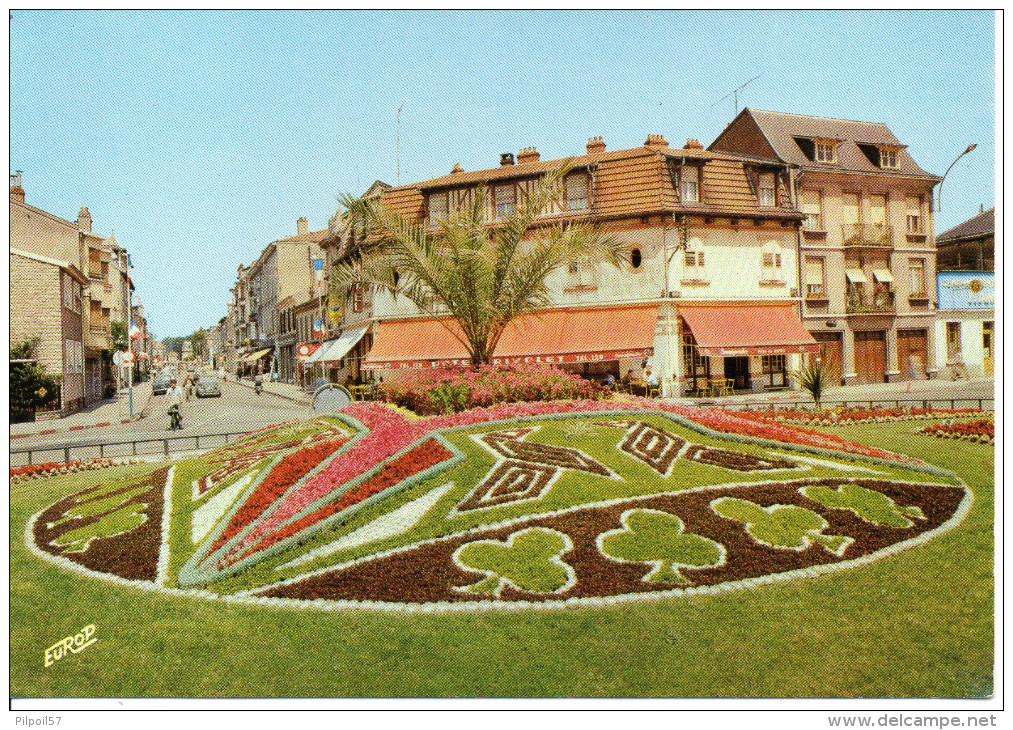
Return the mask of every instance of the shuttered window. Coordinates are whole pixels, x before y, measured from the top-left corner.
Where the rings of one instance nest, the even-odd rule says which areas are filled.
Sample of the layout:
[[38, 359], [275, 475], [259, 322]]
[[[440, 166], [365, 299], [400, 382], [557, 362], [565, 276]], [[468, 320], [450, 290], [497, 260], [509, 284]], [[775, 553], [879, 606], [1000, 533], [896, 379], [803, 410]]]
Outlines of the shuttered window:
[[822, 198], [821, 191], [817, 190], [803, 190], [801, 194], [802, 206], [802, 212], [806, 215], [806, 219], [804, 223], [804, 228], [808, 230], [819, 231], [824, 230], [822, 211]]

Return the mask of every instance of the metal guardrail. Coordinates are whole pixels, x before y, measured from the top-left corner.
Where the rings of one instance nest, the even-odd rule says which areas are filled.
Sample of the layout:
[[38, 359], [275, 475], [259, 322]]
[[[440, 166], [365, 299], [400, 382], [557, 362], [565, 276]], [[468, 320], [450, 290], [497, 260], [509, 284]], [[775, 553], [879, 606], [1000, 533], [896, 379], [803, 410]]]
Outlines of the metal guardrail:
[[171, 453], [175, 453], [222, 447], [238, 437], [246, 436], [249, 431], [218, 434], [200, 434], [165, 437], [108, 443], [102, 442], [52, 445], [10, 450], [10, 466], [14, 467], [54, 461], [63, 462], [77, 461], [94, 458], [120, 458], [161, 455], [167, 458]]
[[[959, 408], [976, 408], [980, 410], [994, 410], [994, 398], [969, 398], [887, 399], [868, 399], [822, 400], [822, 409], [840, 407], [867, 407], [871, 409], [913, 407], [922, 409], [955, 410]], [[783, 410], [816, 410], [814, 401], [752, 401], [726, 402], [720, 399], [709, 399], [696, 403], [699, 405], [716, 406], [727, 409], [754, 410], [769, 410], [776, 411], [779, 407]]]

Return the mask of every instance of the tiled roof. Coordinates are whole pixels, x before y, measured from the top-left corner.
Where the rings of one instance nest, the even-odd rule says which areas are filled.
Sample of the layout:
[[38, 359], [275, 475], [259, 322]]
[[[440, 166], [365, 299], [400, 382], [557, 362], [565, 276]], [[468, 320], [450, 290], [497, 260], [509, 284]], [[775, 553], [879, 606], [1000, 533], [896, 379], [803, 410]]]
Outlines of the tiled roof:
[[[628, 149], [595, 153], [568, 158], [574, 167], [590, 169], [593, 177], [593, 216], [618, 217], [674, 212], [725, 214], [732, 213], [769, 217], [802, 217], [789, 206], [786, 187], [779, 182], [779, 199], [784, 203], [777, 209], [759, 207], [755, 191], [750, 184], [747, 169], [756, 164], [769, 167], [772, 162], [693, 148], [665, 148], [638, 147]], [[381, 198], [385, 209], [409, 220], [422, 220], [425, 209], [425, 192], [429, 190], [477, 184], [542, 175], [558, 168], [565, 159], [557, 159], [530, 163], [522, 163], [484, 170], [447, 175], [420, 183], [385, 190]], [[699, 204], [680, 205], [668, 161], [680, 159], [703, 164], [703, 176], [701, 181], [702, 199]]]
[[937, 244], [964, 239], [986, 237], [994, 234], [994, 207], [979, 214], [964, 222], [940, 234], [936, 238]]
[[[711, 149], [728, 151], [728, 143], [723, 139], [731, 128], [747, 116], [753, 120], [780, 160], [812, 169], [839, 169], [862, 172], [873, 172], [938, 178], [919, 167], [902, 144], [885, 124], [800, 115], [746, 108], [711, 145]], [[797, 144], [796, 138], [837, 141], [837, 162], [833, 164], [818, 163], [810, 159]], [[897, 148], [897, 168], [884, 169], [872, 163], [860, 148], [859, 144], [874, 146], [880, 145]]]
[[276, 240], [277, 243], [292, 242], [319, 242], [328, 236], [328, 230], [326, 229]]

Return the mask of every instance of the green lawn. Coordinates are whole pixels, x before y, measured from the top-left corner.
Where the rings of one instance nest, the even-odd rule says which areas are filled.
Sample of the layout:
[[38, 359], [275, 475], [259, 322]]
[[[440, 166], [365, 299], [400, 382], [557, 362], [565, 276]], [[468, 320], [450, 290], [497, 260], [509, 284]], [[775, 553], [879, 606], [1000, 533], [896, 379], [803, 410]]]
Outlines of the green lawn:
[[[550, 611], [479, 611], [474, 613], [402, 614], [357, 610], [329, 612], [245, 606], [154, 593], [77, 575], [35, 557], [24, 545], [24, 528], [30, 516], [68, 493], [150, 467], [122, 467], [11, 485], [11, 696], [306, 697], [482, 696], [487, 697], [583, 696], [822, 697], [979, 697], [992, 693], [993, 629], [994, 464], [992, 447], [915, 434], [925, 421], [827, 428], [840, 436], [916, 457], [957, 473], [975, 493], [974, 505], [962, 524], [925, 544], [858, 568], [731, 593], [674, 598], [603, 608], [581, 607]], [[44, 668], [46, 648], [93, 622], [99, 642]]]

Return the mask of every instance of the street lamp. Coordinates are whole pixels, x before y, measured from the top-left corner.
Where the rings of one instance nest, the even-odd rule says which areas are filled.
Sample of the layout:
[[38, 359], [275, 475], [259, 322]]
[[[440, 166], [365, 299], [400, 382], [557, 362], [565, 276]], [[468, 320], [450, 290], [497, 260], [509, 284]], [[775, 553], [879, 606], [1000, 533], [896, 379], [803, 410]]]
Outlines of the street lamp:
[[959, 159], [971, 152], [977, 147], [976, 143], [971, 143], [950, 165], [940, 180], [937, 192], [937, 212], [941, 212], [941, 188], [946, 176]]

